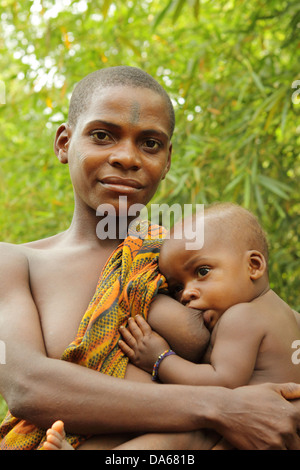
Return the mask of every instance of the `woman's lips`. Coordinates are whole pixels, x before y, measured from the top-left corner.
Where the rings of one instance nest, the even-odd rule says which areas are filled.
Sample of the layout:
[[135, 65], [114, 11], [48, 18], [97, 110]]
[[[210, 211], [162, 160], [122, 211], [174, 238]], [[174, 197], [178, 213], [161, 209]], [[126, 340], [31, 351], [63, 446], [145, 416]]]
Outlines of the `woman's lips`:
[[116, 192], [120, 194], [131, 194], [136, 192], [142, 189], [144, 187], [137, 181], [132, 179], [128, 179], [116, 177], [105, 177], [99, 181], [103, 187], [112, 191]]

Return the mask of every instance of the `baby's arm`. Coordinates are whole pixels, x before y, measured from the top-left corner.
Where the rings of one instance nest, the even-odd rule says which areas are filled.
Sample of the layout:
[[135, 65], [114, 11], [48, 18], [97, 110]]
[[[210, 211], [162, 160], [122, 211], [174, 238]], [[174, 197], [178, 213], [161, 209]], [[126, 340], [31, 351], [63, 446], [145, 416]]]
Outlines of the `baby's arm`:
[[[248, 383], [253, 373], [259, 348], [265, 333], [258, 316], [254, 314], [251, 304], [241, 304], [228, 310], [219, 323], [214, 346], [212, 351], [210, 364], [196, 364], [188, 361], [176, 355], [167, 356], [161, 361], [158, 371], [158, 377], [162, 383], [174, 383], [196, 385], [216, 385], [234, 388]], [[120, 347], [135, 365], [142, 368], [148, 372], [152, 372], [153, 366], [159, 355], [169, 348], [168, 343], [152, 331], [150, 327], [142, 317], [136, 317], [136, 320], [131, 320], [129, 330], [124, 331], [123, 338], [127, 344], [121, 342]]]

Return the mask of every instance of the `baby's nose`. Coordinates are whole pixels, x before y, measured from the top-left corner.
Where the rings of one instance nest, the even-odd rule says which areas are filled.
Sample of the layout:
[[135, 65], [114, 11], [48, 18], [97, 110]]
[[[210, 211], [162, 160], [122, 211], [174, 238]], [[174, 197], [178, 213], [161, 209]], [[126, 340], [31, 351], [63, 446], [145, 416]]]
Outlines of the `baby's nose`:
[[199, 291], [197, 290], [195, 286], [191, 285], [187, 285], [183, 291], [181, 298], [181, 301], [183, 305], [187, 305], [191, 301], [199, 299], [200, 295]]

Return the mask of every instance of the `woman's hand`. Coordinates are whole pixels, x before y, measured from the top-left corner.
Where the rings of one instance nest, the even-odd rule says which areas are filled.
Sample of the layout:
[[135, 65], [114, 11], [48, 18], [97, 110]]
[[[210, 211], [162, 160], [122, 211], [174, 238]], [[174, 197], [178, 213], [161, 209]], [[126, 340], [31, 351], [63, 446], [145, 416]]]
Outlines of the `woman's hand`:
[[227, 392], [223, 391], [218, 403], [219, 409], [216, 416], [218, 423], [212, 427], [223, 436], [237, 449], [254, 450], [282, 450], [286, 449], [291, 450], [300, 450], [300, 438], [296, 431], [300, 429], [300, 385], [292, 383], [282, 384], [269, 384], [252, 385], [241, 387]]

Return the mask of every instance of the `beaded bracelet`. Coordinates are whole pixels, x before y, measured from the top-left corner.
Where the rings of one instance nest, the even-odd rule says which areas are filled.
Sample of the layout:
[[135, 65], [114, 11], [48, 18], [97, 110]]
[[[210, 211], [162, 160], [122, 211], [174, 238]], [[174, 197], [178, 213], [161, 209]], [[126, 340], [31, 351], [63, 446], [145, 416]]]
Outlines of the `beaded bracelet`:
[[158, 356], [158, 358], [153, 367], [152, 376], [152, 380], [155, 381], [157, 380], [158, 376], [158, 370], [161, 363], [164, 358], [170, 355], [176, 355], [176, 353], [172, 350], [170, 349], [163, 352], [163, 353]]

